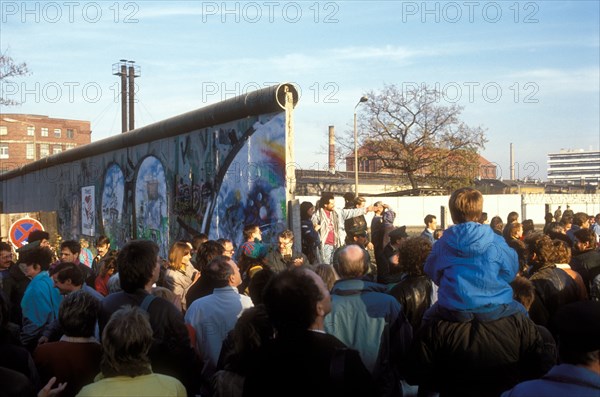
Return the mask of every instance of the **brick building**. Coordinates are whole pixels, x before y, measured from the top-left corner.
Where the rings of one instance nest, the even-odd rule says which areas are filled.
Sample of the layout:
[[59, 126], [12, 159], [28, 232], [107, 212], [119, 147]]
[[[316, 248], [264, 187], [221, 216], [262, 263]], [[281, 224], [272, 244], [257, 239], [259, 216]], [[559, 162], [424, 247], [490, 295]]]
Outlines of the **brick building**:
[[[480, 155], [476, 154], [472, 159], [472, 162], [465, 162], [465, 158], [471, 159], [471, 156], [461, 157], [461, 152], [457, 151], [444, 156], [447, 160], [443, 170], [436, 170], [425, 168], [419, 170], [416, 174], [423, 177], [434, 176], [438, 173], [442, 173], [449, 176], [462, 176], [474, 179], [478, 178], [493, 179], [497, 178], [497, 166]], [[385, 173], [398, 173], [398, 170], [390, 170], [385, 168], [382, 160], [378, 159], [378, 156], [372, 154], [372, 150], [366, 145], [358, 149], [358, 172]], [[353, 153], [345, 157], [346, 171], [350, 172], [354, 171], [354, 155]]]
[[91, 142], [90, 121], [62, 119], [39, 115], [2, 113], [0, 117], [0, 172], [6, 171], [60, 152]]

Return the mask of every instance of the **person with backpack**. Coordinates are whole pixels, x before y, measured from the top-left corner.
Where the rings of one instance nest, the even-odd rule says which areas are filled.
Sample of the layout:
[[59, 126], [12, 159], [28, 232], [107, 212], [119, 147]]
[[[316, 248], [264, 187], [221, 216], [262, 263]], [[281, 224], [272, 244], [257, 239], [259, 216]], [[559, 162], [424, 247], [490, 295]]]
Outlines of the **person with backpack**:
[[134, 240], [127, 243], [118, 254], [117, 265], [122, 291], [110, 294], [102, 300], [99, 315], [99, 326], [101, 335], [112, 315], [124, 306], [136, 306], [147, 312], [153, 333], [153, 343], [149, 353], [152, 368], [154, 372], [174, 377], [183, 383], [187, 390], [188, 395], [193, 395], [198, 393], [197, 375], [201, 369], [196, 355], [190, 343], [188, 331], [185, 325], [182, 313], [173, 303], [155, 296], [150, 293], [160, 274], [161, 259], [158, 255], [159, 249], [156, 243], [148, 240]]

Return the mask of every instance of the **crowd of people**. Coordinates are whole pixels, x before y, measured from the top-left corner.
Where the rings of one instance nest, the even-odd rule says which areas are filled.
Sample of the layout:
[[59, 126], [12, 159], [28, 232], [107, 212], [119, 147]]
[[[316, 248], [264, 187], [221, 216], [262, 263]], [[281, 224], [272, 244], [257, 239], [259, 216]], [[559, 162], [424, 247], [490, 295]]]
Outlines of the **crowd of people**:
[[[11, 396], [348, 396], [600, 396], [600, 216], [560, 209], [546, 215], [543, 230], [537, 230], [532, 219], [519, 222], [519, 213], [510, 212], [505, 219], [483, 213], [483, 196], [476, 189], [464, 188], [454, 191], [448, 202], [453, 225], [444, 231], [438, 227], [436, 215], [426, 214], [423, 231], [411, 237], [404, 226], [396, 228], [397, 213], [381, 200], [367, 207], [365, 199], [348, 193], [344, 209], [335, 208], [335, 195], [324, 192], [317, 203], [301, 202], [301, 236], [284, 229], [272, 245], [262, 241], [261, 225], [245, 224], [239, 248], [231, 239], [210, 240], [204, 233], [172, 244], [167, 258], [161, 258], [156, 242], [133, 239], [115, 251], [106, 235], [95, 239], [95, 256], [83, 241], [66, 240], [53, 251], [48, 232], [30, 232], [28, 243], [14, 253], [10, 244], [0, 242], [0, 378], [4, 395]], [[369, 225], [364, 217], [369, 211], [375, 213]]]

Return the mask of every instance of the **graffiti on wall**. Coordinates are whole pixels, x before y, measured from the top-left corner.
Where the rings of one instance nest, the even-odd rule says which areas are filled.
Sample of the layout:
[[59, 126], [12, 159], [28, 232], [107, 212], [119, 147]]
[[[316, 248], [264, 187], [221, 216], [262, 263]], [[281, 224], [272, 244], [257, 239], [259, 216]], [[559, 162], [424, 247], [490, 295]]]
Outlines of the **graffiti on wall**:
[[254, 132], [243, 147], [235, 156], [221, 181], [210, 229], [212, 231], [218, 231], [219, 235], [233, 239], [238, 246], [242, 243], [242, 232], [244, 225], [252, 223], [260, 226], [264, 236], [264, 241], [275, 241], [277, 234], [285, 228], [286, 222], [285, 168], [285, 138], [284, 119], [283, 114], [268, 120], [255, 122], [252, 128]]
[[81, 229], [81, 233], [85, 235], [91, 236], [95, 236], [95, 224], [96, 220], [95, 213], [95, 187], [93, 186], [82, 187], [81, 196], [82, 194], [81, 205], [82, 212], [81, 215], [82, 220]]
[[228, 238], [240, 245], [244, 224], [255, 223], [262, 227], [264, 241], [275, 242], [277, 233], [286, 227], [285, 144], [285, 112], [245, 118], [175, 136], [109, 152], [98, 157], [81, 160], [81, 168], [85, 162], [94, 164], [104, 176], [96, 177], [61, 178], [57, 188], [61, 202], [59, 231], [66, 238], [78, 238], [81, 232], [82, 212], [82, 187], [94, 185], [97, 209], [96, 234], [104, 234], [109, 238], [113, 247], [121, 247], [132, 238], [154, 240], [159, 246], [161, 256], [166, 257], [171, 243], [181, 239], [190, 239], [196, 233], [207, 233], [211, 239]]
[[285, 166], [285, 117], [283, 113], [239, 120], [180, 137], [177, 147], [175, 173], [168, 176], [168, 180], [174, 180], [173, 207], [176, 222], [171, 223], [171, 235], [177, 239], [188, 238], [192, 235], [201, 232], [207, 233], [211, 239], [228, 238], [241, 245], [243, 226], [249, 223], [256, 223], [263, 229], [265, 241], [276, 241], [275, 234], [284, 228], [286, 223]]
[[168, 226], [167, 187], [164, 168], [161, 162], [155, 156], [148, 156], [143, 160], [138, 169], [135, 185], [136, 238], [141, 239], [147, 239], [158, 243], [160, 255], [166, 259], [169, 247]]
[[124, 199], [125, 191], [125, 183], [123, 171], [117, 164], [113, 163], [106, 169], [103, 182], [101, 204], [101, 216], [104, 233], [110, 240], [113, 244], [113, 249], [119, 246], [115, 243], [119, 241], [124, 241], [127, 237], [124, 233], [124, 229], [122, 224], [123, 218]]
[[58, 232], [63, 240], [72, 239], [76, 239], [83, 236], [81, 228], [82, 224], [81, 211], [82, 193], [79, 184], [76, 189], [72, 189], [72, 187], [68, 182], [68, 175], [61, 173], [56, 184], [57, 197], [59, 197], [58, 216]]

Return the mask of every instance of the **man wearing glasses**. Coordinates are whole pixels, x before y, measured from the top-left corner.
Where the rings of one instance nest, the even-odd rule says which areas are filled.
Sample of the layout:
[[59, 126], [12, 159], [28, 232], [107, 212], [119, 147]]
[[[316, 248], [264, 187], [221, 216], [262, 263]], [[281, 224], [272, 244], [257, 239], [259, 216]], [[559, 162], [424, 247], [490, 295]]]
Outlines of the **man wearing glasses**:
[[228, 257], [232, 259], [235, 253], [235, 248], [232, 241], [228, 239], [222, 238], [217, 240], [217, 242], [221, 244], [224, 248], [223, 255]]
[[301, 252], [293, 250], [293, 246], [294, 236], [292, 230], [285, 230], [278, 235], [278, 244], [277, 249], [271, 251], [267, 256], [267, 262], [273, 271], [277, 273], [290, 268], [302, 266], [309, 263], [308, 258]]

